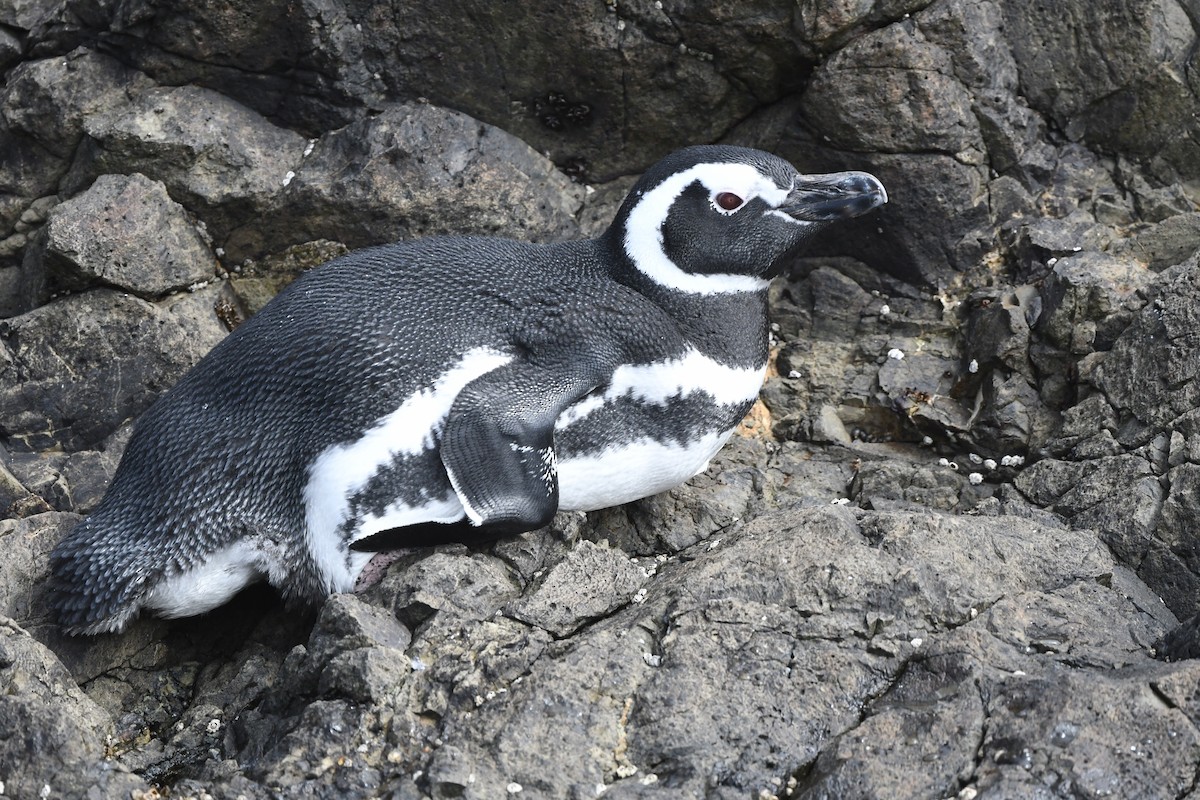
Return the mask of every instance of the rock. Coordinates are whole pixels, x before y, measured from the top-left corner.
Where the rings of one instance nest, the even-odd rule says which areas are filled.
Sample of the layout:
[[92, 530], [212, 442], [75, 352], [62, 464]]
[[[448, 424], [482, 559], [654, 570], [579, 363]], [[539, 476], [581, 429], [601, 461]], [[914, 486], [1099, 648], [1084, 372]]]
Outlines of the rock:
[[1095, 350], [1106, 351], [1131, 322], [1134, 313], [1144, 305], [1146, 292], [1154, 280], [1154, 274], [1129, 257], [1119, 257], [1093, 252], [1082, 252], [1057, 260], [1046, 280], [1046, 287], [1042, 294], [1043, 310], [1038, 323], [1048, 339], [1057, 346], [1076, 355], [1084, 355]]
[[0, 323], [0, 417], [5, 420], [1, 431], [11, 449], [42, 449], [57, 445], [73, 450], [94, 447], [126, 421], [147, 408], [157, 395], [168, 388], [211, 347], [211, 341], [199, 340], [174, 314], [150, 304], [106, 288], [58, 300], [31, 312]]
[[1118, 437], [1129, 444], [1142, 444], [1176, 418], [1200, 406], [1200, 361], [1197, 357], [1195, 332], [1200, 326], [1200, 265], [1194, 260], [1164, 274], [1156, 285], [1153, 297], [1117, 340], [1097, 371], [1096, 382], [1113, 406], [1123, 413], [1123, 424], [1128, 433]]
[[589, 541], [581, 541], [564, 559], [552, 567], [535, 590], [518, 602], [509, 604], [506, 613], [516, 619], [542, 628], [557, 638], [562, 638], [574, 632], [589, 621], [608, 616], [620, 606], [628, 603], [647, 578], [646, 573], [621, 552]]
[[45, 580], [49, 572], [49, 556], [54, 545], [81, 519], [77, 514], [51, 512], [34, 515], [24, 519], [0, 519], [0, 542], [8, 555], [0, 564], [0, 597], [5, 602], [0, 608], [0, 616], [14, 618], [27, 627], [39, 627], [49, 622], [49, 612], [44, 602], [43, 592]]
[[[3, 170], [4, 191], [0, 193], [0, 238], [0, 262], [9, 267], [19, 264], [22, 251], [28, 240], [28, 229], [19, 230], [21, 217], [37, 199], [53, 193], [67, 169], [67, 162], [55, 156], [34, 140], [0, 125], [0, 166]], [[7, 299], [3, 305], [12, 305]]]
[[573, 216], [583, 192], [555, 170], [551, 163], [511, 136], [452, 111], [417, 104], [398, 106], [320, 139], [286, 183], [287, 189], [267, 220], [258, 220], [234, 233], [225, 245], [232, 257], [274, 251], [296, 242], [325, 239], [360, 247], [417, 236], [454, 233], [494, 234], [502, 229], [523, 239], [556, 240], [578, 235]]
[[28, 250], [24, 267], [27, 299], [30, 308], [42, 304], [52, 292], [83, 289], [105, 284], [150, 299], [213, 279], [216, 262], [206, 240], [188, 218], [184, 208], [172, 200], [163, 185], [138, 173], [129, 176], [103, 175], [88, 190], [53, 209], [41, 242]]
[[1113, 251], [1146, 262], [1150, 269], [1158, 271], [1184, 263], [1200, 249], [1200, 211], [1171, 216], [1158, 222], [1130, 239], [1123, 240], [1113, 247]]
[[[692, 140], [715, 140], [764, 98], [775, 98], [798, 84], [802, 65], [816, 60], [812, 47], [792, 27], [792, 10], [761, 1], [750, 14], [739, 4], [686, 4], [676, 7], [633, 4], [621, 9], [597, 4], [536, 2], [516, 8], [488, 8], [464, 17], [431, 1], [388, 10], [364, 2], [293, 7], [274, 1], [248, 13], [221, 3], [201, 3], [170, 15], [155, 8], [97, 9], [87, 18], [66, 14], [43, 24], [36, 38], [59, 51], [94, 37], [97, 29], [111, 29], [131, 63], [165, 83], [208, 85], [310, 137], [349, 123], [358, 108], [376, 108], [419, 97], [509, 130], [561, 165], [573, 164], [580, 176], [603, 180], [639, 171], [669, 150]], [[486, 55], [477, 50], [480, 41], [492, 43]], [[854, 31], [851, 11], [841, 21]], [[563, 52], [581, 56], [566, 63]]]
[[111, 797], [151, 791], [146, 780], [113, 767], [105, 761], [105, 738], [112, 725], [108, 715], [82, 692], [53, 653], [10, 619], [0, 617], [0, 724], [7, 733], [0, 738], [0, 763], [3, 769], [5, 795], [17, 797], [84, 797], [94, 793]]
[[1189, 113], [1195, 103], [1195, 89], [1187, 84], [1188, 47], [1195, 39], [1194, 29], [1182, 6], [1171, 0], [1140, 0], [1123, 5], [1100, 23], [1087, 6], [1052, 7], [1029, 0], [1006, 0], [1002, 5], [1006, 36], [1019, 69], [1022, 86], [1031, 106], [1050, 117], [1071, 138], [1122, 151], [1176, 171], [1185, 178], [1196, 178], [1200, 157], [1194, 136], [1198, 123]]
[[100, 174], [140, 172], [166, 186], [172, 197], [206, 222], [215, 241], [221, 244], [232, 229], [267, 210], [273, 198], [289, 183], [288, 173], [298, 169], [307, 143], [299, 134], [273, 125], [255, 112], [214, 91], [190, 86], [149, 88], [128, 102], [85, 118], [83, 126], [88, 138], [67, 179], [70, 192], [80, 190]]
[[246, 318], [259, 310], [285, 286], [305, 271], [345, 254], [349, 250], [343, 243], [326, 240], [319, 240], [289, 247], [281, 252], [268, 256], [261, 261], [248, 260], [236, 269], [236, 274], [230, 278], [229, 284], [237, 300], [228, 309], [228, 319], [223, 315], [222, 320], [231, 329]]
[[[454, 754], [435, 755], [434, 764], [469, 764], [476, 780], [452, 779], [469, 796], [484, 796], [514, 781], [546, 795], [565, 796], [595, 782], [637, 785], [651, 766], [657, 780], [685, 791], [756, 793], [775, 777], [791, 775], [843, 733], [848, 741], [860, 731], [856, 708], [865, 696], [891, 690], [879, 677], [899, 674], [902, 662], [925, 663], [925, 650], [939, 651], [943, 637], [958, 644], [1010, 633], [1011, 623], [990, 634], [996, 600], [1013, 591], [1058, 592], [1062, 586], [1097, 587], [1090, 596], [1137, 614], [1120, 593], [1101, 587], [1107, 557], [1080, 533], [1048, 545], [1064, 532], [1039, 534], [1032, 524], [1006, 519], [974, 527], [972, 557], [994, 563], [993, 577], [961, 583], [954, 567], [924, 570], [916, 565], [956, 560], [952, 531], [965, 522], [948, 518], [913, 521], [898, 515], [866, 514], [857, 522], [846, 512], [815, 511], [787, 517], [762, 517], [716, 549], [701, 548], [692, 558], [666, 567], [653, 581], [645, 604], [628, 609], [592, 628], [559, 659], [539, 661], [531, 675], [497, 702], [485, 703], [474, 715], [467, 747], [460, 730]], [[1116, 646], [1112, 659], [1150, 664], [1144, 652], [1158, 624], [1143, 616], [1142, 627], [1108, 634], [1086, 624], [1060, 633], [1073, 653]], [[547, 756], [505, 743], [529, 739], [563, 741], [580, 759], [566, 775], [544, 762]], [[960, 671], [961, 696], [977, 698], [967, 721], [949, 714], [945, 724], [982, 726], [985, 718], [969, 674]], [[1050, 618], [1036, 615], [1014, 631], [1023, 644], [1038, 636]], [[907, 761], [905, 780], [927, 780], [928, 767], [920, 758]], [[843, 609], [839, 598], [873, 596], [879, 605]], [[1044, 658], [1004, 646], [1001, 650], [1017, 663]], [[1113, 752], [1123, 745], [1107, 736], [1107, 723], [1093, 728]], [[580, 693], [596, 684], [595, 669], [604, 668], [599, 697]], [[1187, 764], [1187, 751], [1165, 756], [1168, 764]], [[974, 747], [960, 750], [960, 767], [970, 766]], [[1004, 681], [1016, 665], [1011, 661], [990, 680]], [[711, 759], [717, 752], [737, 752], [734, 758]], [[539, 698], [556, 698], [549, 714]]]
[[0, 69], [6, 69], [14, 62], [18, 60], [22, 54], [22, 41], [7, 30], [0, 30]]
[[[11, 129], [31, 137], [57, 157], [70, 159], [83, 136], [84, 118], [130, 103], [137, 95], [154, 85], [149, 78], [110, 57], [85, 48], [79, 48], [65, 55], [25, 62], [12, 71], [3, 94], [3, 117]], [[46, 119], [54, 119], [56, 124], [47, 126]]]

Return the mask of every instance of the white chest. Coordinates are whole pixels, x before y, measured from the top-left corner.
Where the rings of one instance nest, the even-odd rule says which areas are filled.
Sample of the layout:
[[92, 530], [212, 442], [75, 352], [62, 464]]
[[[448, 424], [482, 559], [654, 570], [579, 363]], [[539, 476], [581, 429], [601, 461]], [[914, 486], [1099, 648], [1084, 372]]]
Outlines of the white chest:
[[644, 365], [624, 366], [615, 371], [608, 388], [601, 394], [593, 395], [568, 408], [557, 421], [556, 433], [567, 431], [607, 405], [621, 401], [661, 407], [699, 395], [712, 406], [713, 422], [681, 443], [668, 418], [664, 427], [613, 431], [610, 439], [621, 443], [572, 457], [560, 457], [558, 471], [561, 509], [566, 510], [593, 510], [625, 503], [673, 488], [702, 471], [728, 438], [739, 421], [735, 410], [754, 400], [761, 388], [766, 367], [744, 368], [724, 365], [693, 349], [678, 358]]

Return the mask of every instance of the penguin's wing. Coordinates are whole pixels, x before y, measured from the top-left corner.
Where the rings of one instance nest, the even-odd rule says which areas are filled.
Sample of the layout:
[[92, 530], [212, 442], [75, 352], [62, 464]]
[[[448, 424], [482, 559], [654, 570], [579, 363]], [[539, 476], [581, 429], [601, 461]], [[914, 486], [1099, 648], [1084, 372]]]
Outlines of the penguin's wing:
[[558, 509], [558, 477], [553, 441], [554, 425], [562, 411], [600, 385], [602, 371], [595, 369], [551, 369], [516, 360], [475, 380], [456, 397], [442, 431], [439, 455], [468, 519], [453, 523], [426, 523], [383, 531], [352, 543], [352, 550], [369, 551], [452, 541], [493, 539], [546, 526]]

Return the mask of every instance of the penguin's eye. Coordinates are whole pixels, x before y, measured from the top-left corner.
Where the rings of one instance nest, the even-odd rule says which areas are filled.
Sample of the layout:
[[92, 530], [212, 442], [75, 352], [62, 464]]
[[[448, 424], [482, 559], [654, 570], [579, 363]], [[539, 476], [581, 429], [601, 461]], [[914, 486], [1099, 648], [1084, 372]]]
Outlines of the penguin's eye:
[[726, 211], [733, 211], [743, 205], [744, 201], [740, 196], [730, 192], [721, 192], [716, 195], [714, 200], [718, 207]]

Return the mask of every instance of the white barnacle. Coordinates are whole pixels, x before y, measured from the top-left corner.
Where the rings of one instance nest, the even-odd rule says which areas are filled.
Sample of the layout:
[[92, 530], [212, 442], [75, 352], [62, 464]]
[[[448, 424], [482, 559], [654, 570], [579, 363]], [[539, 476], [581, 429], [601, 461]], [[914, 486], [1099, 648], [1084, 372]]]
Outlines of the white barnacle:
[[980, 485], [983, 481], [983, 475], [978, 472], [971, 472], [968, 476], [969, 482], [973, 485]]
[[893, 348], [888, 351], [887, 355], [888, 359], [901, 360], [905, 357], [905, 353], [901, 349], [897, 348]]

